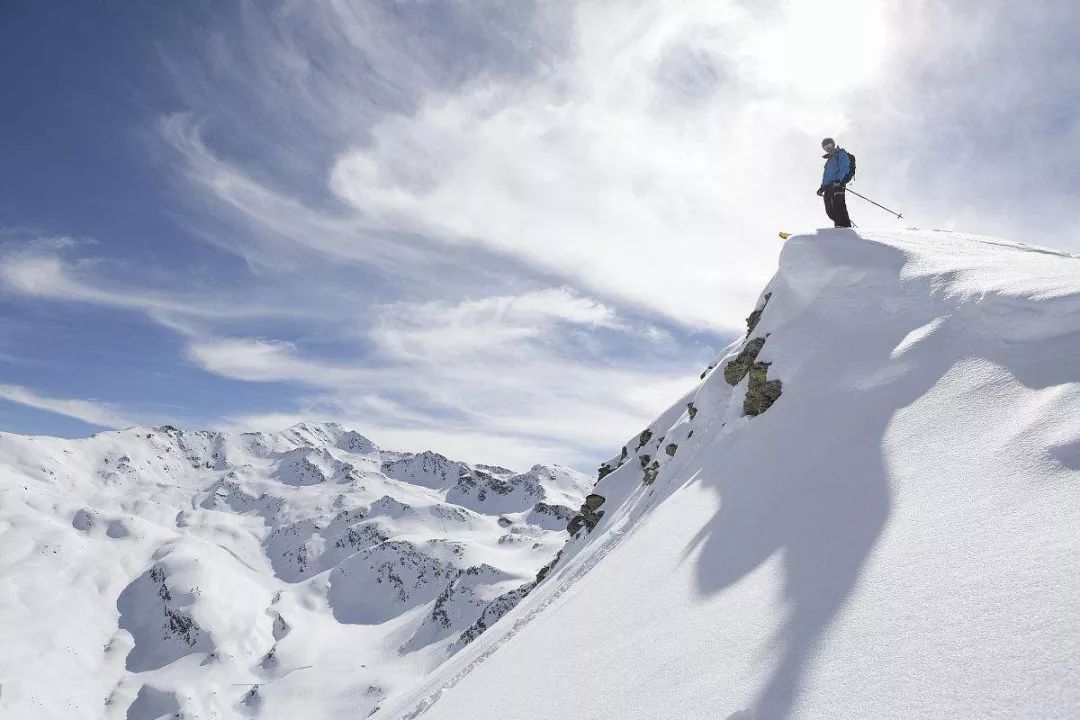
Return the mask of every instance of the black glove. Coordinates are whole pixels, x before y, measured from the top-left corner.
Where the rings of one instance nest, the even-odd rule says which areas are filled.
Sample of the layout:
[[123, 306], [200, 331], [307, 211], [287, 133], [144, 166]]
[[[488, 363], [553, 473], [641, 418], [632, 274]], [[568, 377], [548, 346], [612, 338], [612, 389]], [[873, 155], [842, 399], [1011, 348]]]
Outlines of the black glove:
[[819, 187], [819, 188], [816, 193], [819, 196], [823, 196], [825, 190], [824, 187]]

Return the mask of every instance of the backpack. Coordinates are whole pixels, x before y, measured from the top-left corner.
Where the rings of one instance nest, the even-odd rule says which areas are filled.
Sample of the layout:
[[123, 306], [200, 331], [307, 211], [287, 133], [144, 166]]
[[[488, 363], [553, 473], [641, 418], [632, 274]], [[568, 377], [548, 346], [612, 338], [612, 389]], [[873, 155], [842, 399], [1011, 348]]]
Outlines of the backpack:
[[849, 169], [845, 176], [842, 178], [841, 183], [845, 185], [853, 179], [856, 171], [856, 159], [854, 155], [845, 150], [845, 151], [849, 158]]

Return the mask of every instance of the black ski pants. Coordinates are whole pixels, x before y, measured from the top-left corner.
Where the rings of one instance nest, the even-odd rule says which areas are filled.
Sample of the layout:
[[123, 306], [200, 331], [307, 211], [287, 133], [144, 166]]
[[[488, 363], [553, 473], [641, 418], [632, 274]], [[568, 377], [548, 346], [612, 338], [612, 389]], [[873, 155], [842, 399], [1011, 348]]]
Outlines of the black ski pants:
[[834, 183], [826, 187], [823, 195], [826, 213], [828, 217], [834, 221], [835, 227], [842, 227], [849, 228], [853, 226], [846, 207], [846, 194], [844, 186], [838, 183]]

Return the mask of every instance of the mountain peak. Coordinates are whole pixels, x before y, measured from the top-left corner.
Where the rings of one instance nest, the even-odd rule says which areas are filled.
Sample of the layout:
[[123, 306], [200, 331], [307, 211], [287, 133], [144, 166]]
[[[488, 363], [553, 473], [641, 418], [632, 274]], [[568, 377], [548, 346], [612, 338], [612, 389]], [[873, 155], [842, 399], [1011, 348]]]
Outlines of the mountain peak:
[[538, 720], [582, 715], [608, 720], [632, 717], [784, 718], [863, 717], [904, 719], [932, 713], [952, 717], [1067, 717], [1080, 705], [1080, 680], [1069, 650], [1080, 640], [1074, 558], [1080, 555], [1080, 363], [1080, 293], [1080, 258], [1006, 241], [944, 232], [827, 230], [792, 236], [781, 252], [779, 268], [752, 309], [748, 330], [709, 365], [699, 385], [617, 449], [571, 522], [572, 538], [540, 584], [497, 625], [441, 668], [411, 696], [385, 706], [378, 718], [412, 717]]

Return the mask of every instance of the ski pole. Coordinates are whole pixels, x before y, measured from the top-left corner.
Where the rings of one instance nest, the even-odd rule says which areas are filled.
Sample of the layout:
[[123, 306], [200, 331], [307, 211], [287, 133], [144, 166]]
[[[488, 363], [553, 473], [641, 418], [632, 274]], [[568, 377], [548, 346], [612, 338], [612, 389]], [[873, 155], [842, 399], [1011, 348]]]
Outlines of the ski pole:
[[848, 188], [844, 188], [849, 192], [886, 211], [894, 215], [899, 219], [902, 219], [902, 214], [896, 212]]

